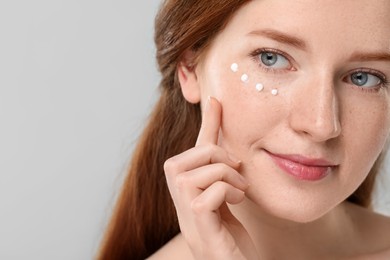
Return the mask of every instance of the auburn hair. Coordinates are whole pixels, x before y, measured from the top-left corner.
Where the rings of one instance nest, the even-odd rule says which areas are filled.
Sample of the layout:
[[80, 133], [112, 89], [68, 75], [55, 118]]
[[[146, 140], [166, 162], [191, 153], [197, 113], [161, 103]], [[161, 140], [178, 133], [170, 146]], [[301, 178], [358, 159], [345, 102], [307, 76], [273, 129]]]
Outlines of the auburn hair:
[[[100, 260], [143, 259], [147, 258], [180, 232], [175, 208], [168, 189], [163, 168], [164, 163], [167, 159], [184, 151], [194, 146], [201, 124], [201, 113], [199, 104], [188, 103], [183, 97], [177, 75], [177, 68], [185, 51], [192, 50], [199, 55], [203, 53], [209, 44], [224, 27], [235, 12], [250, 0], [164, 0], [155, 19], [155, 42], [157, 50], [156, 54], [159, 68], [162, 78], [159, 86], [161, 94], [135, 149], [130, 165], [110, 221], [100, 247], [97, 258]], [[376, 175], [381, 165], [384, 156], [381, 154], [375, 163], [366, 179], [361, 185], [347, 200], [367, 208], [371, 208], [371, 199]]]

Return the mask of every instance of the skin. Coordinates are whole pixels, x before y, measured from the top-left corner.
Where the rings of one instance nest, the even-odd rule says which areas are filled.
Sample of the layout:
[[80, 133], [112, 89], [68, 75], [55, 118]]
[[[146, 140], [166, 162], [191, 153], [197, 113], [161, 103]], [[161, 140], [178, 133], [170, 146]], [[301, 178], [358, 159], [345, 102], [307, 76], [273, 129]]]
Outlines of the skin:
[[[186, 66], [197, 54], [188, 51], [178, 70], [184, 98], [193, 103], [201, 102], [204, 113], [202, 127], [195, 147], [168, 160], [164, 166], [170, 191], [176, 207], [182, 233], [150, 258], [153, 259], [266, 259], [289, 259], [293, 256], [298, 259], [390, 259], [390, 219], [344, 201], [364, 180], [373, 164], [384, 147], [389, 134], [390, 120], [390, 86], [377, 87], [378, 78], [371, 73], [378, 72], [390, 80], [390, 61], [373, 60], [350, 61], [351, 56], [358, 53], [390, 52], [390, 4], [389, 0], [299, 1], [265, 0], [251, 2], [238, 10], [226, 27], [216, 38], [206, 52], [201, 55], [194, 69]], [[297, 154], [312, 158], [323, 158], [335, 165], [328, 176], [318, 181], [303, 181], [287, 174], [273, 162], [266, 151], [281, 154]], [[265, 70], [259, 54], [253, 58], [249, 55], [259, 48], [277, 49], [284, 53], [272, 71]], [[305, 42], [305, 50], [281, 42], [263, 34], [252, 33], [267, 28], [292, 35]], [[361, 68], [370, 69], [370, 83], [363, 87], [355, 85], [350, 76]], [[266, 89], [258, 94], [254, 87], [257, 82], [262, 82]], [[251, 80], [246, 84], [240, 81], [241, 73], [247, 73]], [[231, 72], [230, 65], [234, 62], [239, 63], [239, 73]], [[278, 96], [272, 96], [270, 92], [274, 87], [279, 90]]]

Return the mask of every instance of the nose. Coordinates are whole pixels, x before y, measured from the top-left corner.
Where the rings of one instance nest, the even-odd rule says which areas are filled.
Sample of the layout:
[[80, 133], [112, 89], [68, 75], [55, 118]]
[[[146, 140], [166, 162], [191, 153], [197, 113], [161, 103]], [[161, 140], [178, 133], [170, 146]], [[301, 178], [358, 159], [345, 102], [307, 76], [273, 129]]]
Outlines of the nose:
[[310, 79], [304, 84], [297, 88], [290, 104], [289, 123], [290, 126], [297, 134], [304, 135], [316, 142], [323, 142], [335, 138], [341, 134], [341, 127], [339, 113], [338, 100], [336, 95], [333, 81], [330, 77], [326, 77], [327, 79], [322, 78]]

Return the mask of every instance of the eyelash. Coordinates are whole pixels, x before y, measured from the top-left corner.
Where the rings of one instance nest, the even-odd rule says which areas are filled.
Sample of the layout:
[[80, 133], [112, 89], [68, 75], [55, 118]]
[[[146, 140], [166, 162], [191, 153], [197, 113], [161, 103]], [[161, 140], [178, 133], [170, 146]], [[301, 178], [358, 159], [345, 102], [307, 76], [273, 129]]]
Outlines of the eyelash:
[[291, 62], [291, 57], [287, 54], [281, 51], [276, 49], [266, 48], [262, 48], [254, 51], [250, 54], [251, 58], [258, 64], [260, 68], [267, 72], [278, 73], [284, 73], [292, 70], [284, 70], [276, 69], [268, 67], [265, 67], [265, 65], [260, 65], [262, 64], [258, 56], [262, 53], [269, 53], [278, 54], [284, 57], [290, 62]]
[[[270, 72], [275, 74], [278, 73], [285, 73], [289, 71], [295, 71], [295, 69], [294, 68], [286, 70], [275, 69], [273, 68], [267, 67], [264, 65], [262, 65], [262, 63], [259, 59], [259, 55], [262, 53], [269, 53], [278, 54], [282, 56], [288, 61], [291, 63], [291, 57], [287, 54], [281, 51], [276, 49], [266, 48], [260, 48], [250, 53], [250, 57], [257, 63], [260, 68], [266, 72]], [[351, 74], [360, 72], [367, 73], [368, 73], [379, 78], [381, 83], [376, 87], [375, 87], [370, 88], [356, 87], [365, 92], [375, 92], [382, 88], [390, 88], [390, 83], [383, 74], [371, 69], [363, 68], [359, 68], [349, 73]]]
[[379, 78], [380, 80], [380, 84], [378, 84], [378, 86], [371, 88], [366, 88], [356, 86], [359, 88], [359, 89], [365, 92], [374, 92], [378, 91], [382, 88], [389, 88], [390, 86], [390, 81], [387, 80], [386, 76], [379, 72], [371, 69], [365, 68], [360, 68], [350, 72], [353, 73], [357, 73], [361, 72], [370, 74]]

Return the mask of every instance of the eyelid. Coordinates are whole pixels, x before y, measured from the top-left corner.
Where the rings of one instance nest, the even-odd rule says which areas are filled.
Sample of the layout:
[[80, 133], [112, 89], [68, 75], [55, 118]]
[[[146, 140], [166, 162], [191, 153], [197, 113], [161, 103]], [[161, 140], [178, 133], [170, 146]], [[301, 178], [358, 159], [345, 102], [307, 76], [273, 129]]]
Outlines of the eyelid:
[[[357, 86], [358, 88], [370, 90], [368, 89], [377, 89], [383, 87], [389, 87], [389, 82], [386, 77], [382, 72], [375, 70], [367, 68], [359, 68], [348, 72], [343, 78], [349, 78], [352, 74], [362, 72], [362, 73], [366, 73], [376, 77], [380, 80], [380, 83], [375, 86], [371, 87], [361, 87]], [[353, 83], [349, 82], [349, 80], [344, 80], [349, 84], [354, 85]]]
[[[269, 48], [259, 48], [252, 52], [250, 55], [258, 64], [259, 62], [259, 66], [268, 71], [277, 72], [281, 72], [294, 71], [298, 70], [294, 67], [294, 60], [291, 56], [284, 52], [277, 49]], [[260, 65], [261, 61], [259, 61], [258, 56], [262, 53], [272, 53], [280, 55], [284, 57], [290, 64], [290, 68], [288, 69], [276, 69], [269, 67], [264, 66], [266, 65]]]
[[349, 72], [348, 71], [348, 75], [355, 73], [361, 72], [366, 73], [373, 75], [377, 77], [382, 81], [386, 81], [386, 75], [379, 71], [373, 69], [365, 68], [357, 68], [359, 69], [355, 69]]
[[[282, 73], [294, 71], [297, 71], [295, 60], [288, 54], [280, 50], [272, 48], [259, 48], [252, 52], [248, 55], [257, 63], [260, 68], [267, 72], [278, 73]], [[277, 69], [260, 64], [262, 63], [259, 59], [259, 55], [262, 53], [268, 53], [266, 52], [277, 54], [282, 56], [290, 63], [291, 67], [290, 69]], [[377, 87], [390, 87], [390, 82], [387, 78], [386, 75], [379, 71], [373, 69], [365, 68], [358, 68], [348, 72], [343, 78], [347, 77], [354, 73], [359, 72], [368, 73], [379, 78], [381, 82]], [[363, 90], [370, 91], [369, 89], [374, 90], [375, 86], [371, 88], [366, 88]], [[362, 87], [358, 87], [362, 89]]]

